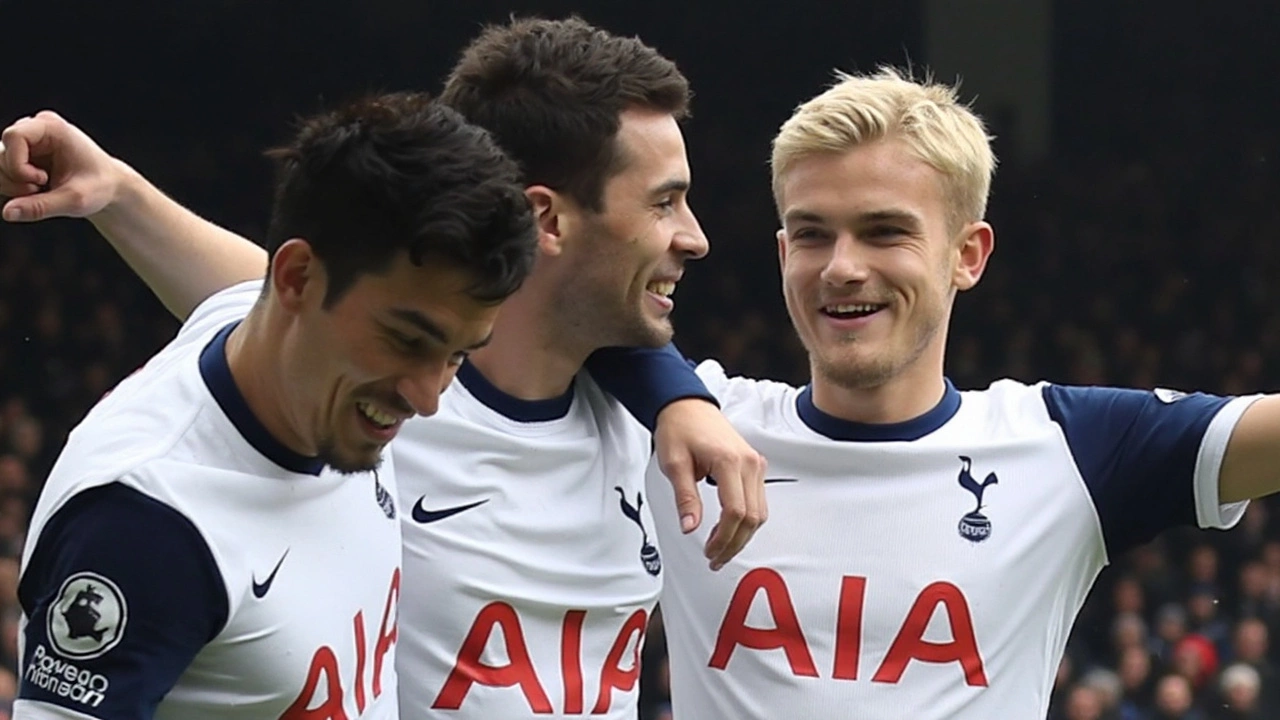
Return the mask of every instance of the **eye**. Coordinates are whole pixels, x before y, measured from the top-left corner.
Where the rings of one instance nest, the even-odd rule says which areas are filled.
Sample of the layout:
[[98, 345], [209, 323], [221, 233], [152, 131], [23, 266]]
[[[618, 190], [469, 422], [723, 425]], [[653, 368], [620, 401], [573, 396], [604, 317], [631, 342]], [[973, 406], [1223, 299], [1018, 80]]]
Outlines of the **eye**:
[[669, 212], [675, 209], [676, 201], [674, 197], [668, 197], [655, 204], [655, 208], [656, 208], [664, 212]]
[[822, 240], [827, 234], [823, 231], [814, 227], [803, 227], [789, 233], [789, 237], [794, 241], [803, 242], [812, 242]]
[[471, 353], [467, 351], [461, 351], [451, 355], [449, 362], [450, 366], [455, 367], [459, 366], [465, 362], [469, 358]]
[[908, 234], [906, 230], [902, 228], [894, 226], [875, 226], [868, 231], [866, 236], [872, 238], [892, 238]]
[[417, 355], [423, 353], [426, 349], [426, 345], [421, 337], [410, 336], [388, 329], [387, 334], [393, 345], [399, 350], [407, 354]]

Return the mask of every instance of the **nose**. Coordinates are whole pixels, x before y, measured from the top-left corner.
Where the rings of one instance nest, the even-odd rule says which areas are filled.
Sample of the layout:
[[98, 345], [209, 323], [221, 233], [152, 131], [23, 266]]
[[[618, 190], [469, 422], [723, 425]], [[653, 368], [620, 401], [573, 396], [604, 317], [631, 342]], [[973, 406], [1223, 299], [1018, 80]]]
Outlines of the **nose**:
[[433, 362], [417, 366], [412, 373], [407, 374], [400, 379], [396, 387], [398, 393], [409, 405], [417, 415], [426, 416], [434, 415], [438, 409], [440, 396], [454, 375], [452, 369], [447, 362]]
[[701, 259], [709, 253], [709, 242], [702, 230], [698, 221], [692, 210], [686, 207], [685, 212], [687, 216], [681, 228], [677, 231], [673, 245], [678, 252], [691, 259]]
[[822, 273], [822, 280], [829, 285], [841, 285], [865, 282], [869, 274], [864, 251], [856, 239], [851, 234], [841, 233], [831, 245], [831, 255]]

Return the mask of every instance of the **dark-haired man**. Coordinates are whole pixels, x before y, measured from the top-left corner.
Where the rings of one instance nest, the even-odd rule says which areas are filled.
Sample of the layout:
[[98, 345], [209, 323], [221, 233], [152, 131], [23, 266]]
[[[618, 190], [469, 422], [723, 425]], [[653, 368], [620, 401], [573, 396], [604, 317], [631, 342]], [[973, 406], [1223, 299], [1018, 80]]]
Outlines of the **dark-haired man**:
[[[424, 95], [398, 94], [368, 99], [308, 120], [290, 145], [275, 153], [281, 165], [267, 246], [271, 257], [265, 280], [214, 294], [193, 311], [175, 339], [90, 411], [69, 439], [40, 495], [24, 551], [19, 594], [24, 615], [20, 687], [14, 718], [398, 718], [395, 653], [401, 550], [395, 476], [382, 451], [408, 417], [435, 413], [439, 395], [467, 353], [489, 341], [499, 303], [518, 288], [532, 266], [535, 228], [514, 166], [483, 131]], [[25, 122], [4, 137], [10, 159], [43, 154], [54, 138], [40, 129], [66, 126], [50, 113]], [[29, 165], [29, 180], [42, 184], [50, 179]]]
[[[562, 20], [520, 19], [487, 28], [464, 50], [440, 99], [489, 132], [520, 167], [538, 227], [538, 260], [530, 277], [496, 320], [493, 342], [462, 365], [435, 418], [410, 421], [393, 449], [401, 480], [405, 557], [400, 656], [402, 706], [414, 717], [465, 718], [572, 717], [587, 713], [617, 719], [635, 717], [638, 697], [638, 657], [648, 620], [661, 590], [663, 564], [643, 479], [650, 456], [650, 436], [593, 377], [587, 357], [608, 346], [663, 347], [671, 338], [672, 295], [686, 262], [706, 255], [708, 244], [687, 200], [691, 177], [679, 122], [688, 114], [689, 83], [672, 62], [636, 38], [619, 37], [574, 18]], [[689, 532], [702, 520], [695, 479], [713, 475], [723, 511], [703, 550], [716, 568], [741, 549], [764, 518], [763, 459], [731, 430], [695, 379], [633, 408], [656, 429], [658, 453], [679, 497], [673, 519]], [[152, 189], [119, 203], [104, 202], [94, 222], [178, 315], [229, 282], [250, 278], [263, 261], [260, 248], [194, 217]], [[145, 185], [103, 163], [105, 178], [85, 172], [85, 195], [111, 198], [122, 185], [130, 195]], [[57, 212], [84, 215], [83, 205]]]

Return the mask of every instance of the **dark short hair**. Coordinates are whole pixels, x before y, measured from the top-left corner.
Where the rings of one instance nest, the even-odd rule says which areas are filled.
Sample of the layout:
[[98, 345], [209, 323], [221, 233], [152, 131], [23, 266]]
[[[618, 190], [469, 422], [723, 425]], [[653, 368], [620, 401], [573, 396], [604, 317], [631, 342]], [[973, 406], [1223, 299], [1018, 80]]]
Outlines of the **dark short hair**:
[[681, 119], [688, 115], [690, 96], [689, 84], [674, 63], [637, 39], [616, 36], [575, 17], [559, 20], [517, 18], [504, 25], [488, 26], [465, 50], [446, 82], [441, 100], [493, 134], [504, 150], [520, 164], [526, 184], [542, 184], [570, 195], [579, 203], [596, 212], [603, 210], [603, 190], [606, 180], [626, 165], [615, 143], [622, 111], [635, 108], [657, 110]]
[[384, 273], [403, 251], [416, 266], [435, 259], [467, 272], [475, 278], [468, 294], [483, 302], [499, 302], [517, 290], [532, 268], [536, 245], [535, 225], [517, 168], [483, 129], [469, 123], [458, 113], [420, 93], [393, 93], [366, 97], [335, 110], [304, 119], [292, 143], [267, 153], [278, 162], [278, 178], [266, 245], [272, 257], [281, 244], [292, 238], [305, 239], [325, 266], [330, 281], [324, 302], [328, 308], [362, 275]]

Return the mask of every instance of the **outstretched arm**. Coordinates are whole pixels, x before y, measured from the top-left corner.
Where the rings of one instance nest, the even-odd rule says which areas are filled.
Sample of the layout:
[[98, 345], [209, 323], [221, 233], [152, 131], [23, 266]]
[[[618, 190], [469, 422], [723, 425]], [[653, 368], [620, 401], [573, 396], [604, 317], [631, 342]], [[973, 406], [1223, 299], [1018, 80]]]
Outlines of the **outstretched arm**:
[[1223, 457], [1219, 478], [1219, 493], [1223, 503], [1258, 498], [1280, 492], [1280, 395], [1268, 395], [1251, 404], [1243, 413], [1233, 429]]
[[15, 122], [0, 135], [0, 194], [13, 198], [3, 206], [3, 220], [10, 222], [33, 222], [56, 217], [86, 217], [174, 315], [183, 320], [200, 302], [219, 290], [239, 282], [263, 277], [267, 266], [267, 254], [259, 245], [205, 220], [174, 201], [123, 162], [110, 156], [86, 134], [53, 112], [47, 111]]

